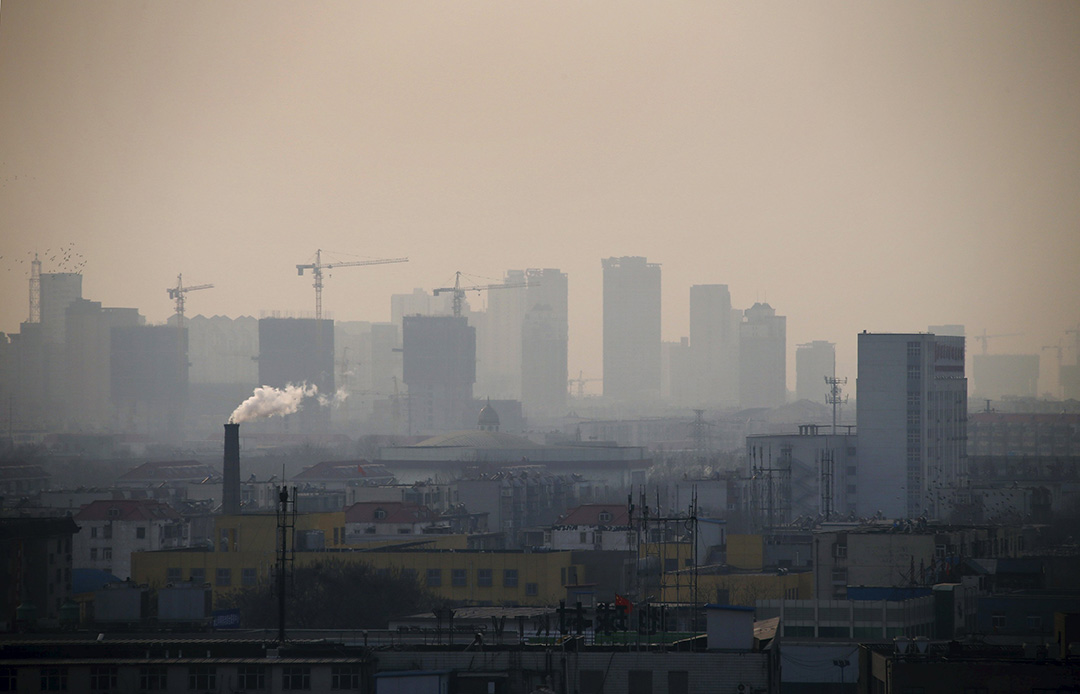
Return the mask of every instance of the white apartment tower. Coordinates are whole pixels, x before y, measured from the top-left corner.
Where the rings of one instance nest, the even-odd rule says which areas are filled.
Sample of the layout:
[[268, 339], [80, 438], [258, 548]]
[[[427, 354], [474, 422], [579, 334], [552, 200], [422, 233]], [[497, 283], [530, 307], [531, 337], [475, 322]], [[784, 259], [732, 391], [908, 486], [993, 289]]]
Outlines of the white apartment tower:
[[966, 432], [967, 390], [964, 337], [927, 334], [874, 334], [863, 332], [858, 337], [857, 415], [859, 483], [857, 514], [867, 517], [880, 511], [887, 517], [919, 517], [947, 518], [956, 502], [963, 500], [966, 483]]

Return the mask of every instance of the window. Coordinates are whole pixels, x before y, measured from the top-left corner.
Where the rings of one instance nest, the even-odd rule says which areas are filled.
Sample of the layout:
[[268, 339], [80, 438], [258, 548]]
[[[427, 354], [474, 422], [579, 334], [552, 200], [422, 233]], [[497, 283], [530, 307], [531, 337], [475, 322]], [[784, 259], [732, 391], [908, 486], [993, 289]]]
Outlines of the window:
[[505, 569], [503, 573], [503, 586], [507, 588], [518, 588], [518, 569]]
[[17, 669], [13, 667], [0, 667], [0, 691], [7, 692], [17, 691]]
[[311, 686], [310, 679], [310, 667], [291, 666], [283, 668], [283, 673], [282, 688], [285, 690], [310, 690]]
[[664, 558], [664, 571], [668, 573], [678, 571], [678, 558]]
[[247, 691], [254, 690], [262, 690], [266, 689], [265, 667], [259, 666], [248, 666], [240, 666], [238, 670], [238, 689]]
[[429, 587], [441, 587], [441, 569], [435, 568], [430, 568], [426, 570], [426, 585]]
[[241, 586], [248, 587], [255, 586], [257, 583], [257, 572], [255, 568], [242, 568], [241, 579]]
[[103, 560], [112, 560], [112, 547], [103, 547], [101, 554]]
[[668, 673], [668, 694], [689, 694], [688, 677], [688, 671], [682, 670], [670, 670]]
[[216, 689], [216, 668], [213, 666], [189, 666], [189, 680], [188, 689], [201, 690], [209, 690]]
[[103, 537], [106, 539], [111, 539], [113, 534], [113, 529], [111, 524], [108, 524], [103, 527]]
[[603, 523], [610, 522], [612, 519], [612, 514], [608, 511], [601, 511], [598, 516], [598, 520]]
[[118, 668], [115, 666], [92, 666], [90, 670], [90, 686], [92, 691], [106, 691], [115, 689], [117, 685], [117, 678]]
[[1040, 632], [1042, 629], [1042, 616], [1030, 614], [1026, 618], [1027, 628], [1029, 632]]
[[141, 526], [136, 528], [136, 539], [146, 539], [146, 528]]
[[166, 570], [166, 583], [177, 583], [182, 581], [182, 571], [180, 567], [168, 567]]
[[139, 669], [139, 688], [143, 691], [163, 691], [167, 689], [167, 670], [165, 666], [146, 666]]
[[991, 623], [992, 627], [995, 631], [1003, 629], [1006, 627], [1006, 619], [1005, 615], [1001, 614], [994, 614], [991, 619]]
[[477, 587], [492, 587], [493, 578], [492, 577], [492, 569], [477, 569]]
[[360, 688], [360, 669], [356, 666], [333, 666], [331, 669], [331, 689], [336, 690], [355, 690]]
[[91, 548], [90, 551], [90, 560], [97, 560], [98, 558], [98, 552], [97, 548]]
[[583, 544], [587, 543], [587, 533], [585, 532], [580, 532], [579, 535], [579, 544]]
[[219, 587], [231, 587], [231, 568], [216, 568], [216, 579], [215, 584]]
[[96, 527], [92, 527], [90, 537], [95, 540], [98, 536], [98, 528]]
[[526, 596], [537, 596], [539, 592], [538, 583], [528, 583], [527, 581], [526, 586]]
[[41, 669], [40, 674], [40, 689], [43, 691], [67, 691], [68, 687], [68, 674], [66, 668], [58, 667], [46, 667]]
[[387, 516], [387, 512], [381, 508], [377, 508], [374, 513], [374, 518], [377, 520], [384, 520]]
[[463, 587], [467, 586], [467, 574], [465, 569], [452, 569], [452, 587]]
[[652, 694], [652, 678], [653, 672], [650, 670], [629, 670], [627, 674], [627, 690], [628, 694]]
[[192, 582], [199, 583], [205, 583], [205, 568], [192, 568], [190, 574], [190, 578]]

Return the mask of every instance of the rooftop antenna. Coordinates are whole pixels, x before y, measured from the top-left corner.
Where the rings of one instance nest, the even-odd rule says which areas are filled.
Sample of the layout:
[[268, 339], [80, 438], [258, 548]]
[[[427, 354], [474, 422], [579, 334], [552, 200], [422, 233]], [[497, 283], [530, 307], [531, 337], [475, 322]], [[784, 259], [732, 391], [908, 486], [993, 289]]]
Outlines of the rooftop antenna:
[[834, 375], [831, 377], [825, 375], [824, 379], [829, 388], [829, 392], [826, 396], [825, 400], [826, 404], [832, 405], [832, 434], [836, 435], [837, 431], [839, 407], [848, 402], [848, 395], [841, 396], [842, 389], [841, 386], [847, 384], [847, 377], [839, 378]]

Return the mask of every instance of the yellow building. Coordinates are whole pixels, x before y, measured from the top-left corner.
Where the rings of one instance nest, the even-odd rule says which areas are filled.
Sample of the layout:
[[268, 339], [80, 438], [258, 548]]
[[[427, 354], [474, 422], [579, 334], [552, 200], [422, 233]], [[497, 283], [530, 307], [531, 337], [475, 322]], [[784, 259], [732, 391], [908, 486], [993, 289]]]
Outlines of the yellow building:
[[[700, 575], [697, 577], [698, 599], [701, 603], [725, 602], [732, 605], [754, 607], [757, 600], [776, 599], [805, 600], [812, 599], [813, 587], [813, 573], [808, 571], [799, 573], [739, 573]], [[676, 595], [670, 591], [664, 591], [665, 600], [677, 601]], [[686, 600], [684, 587], [682, 601]]]
[[[478, 551], [373, 549], [365, 550], [325, 552], [296, 552], [294, 565], [303, 566], [325, 561], [361, 562], [377, 570], [397, 570], [416, 577], [420, 584], [442, 597], [458, 603], [478, 605], [508, 603], [529, 606], [552, 605], [565, 596], [564, 581], [574, 570], [583, 573], [582, 567], [571, 564], [571, 552], [544, 552], [538, 553]], [[169, 551], [132, 553], [132, 573], [136, 582], [154, 587], [185, 580], [210, 582], [216, 603], [228, 591], [270, 583], [274, 579], [275, 557], [273, 553], [253, 552]]]
[[764, 564], [764, 546], [763, 537], [758, 534], [727, 534], [727, 564], [733, 568], [754, 571], [761, 571]]

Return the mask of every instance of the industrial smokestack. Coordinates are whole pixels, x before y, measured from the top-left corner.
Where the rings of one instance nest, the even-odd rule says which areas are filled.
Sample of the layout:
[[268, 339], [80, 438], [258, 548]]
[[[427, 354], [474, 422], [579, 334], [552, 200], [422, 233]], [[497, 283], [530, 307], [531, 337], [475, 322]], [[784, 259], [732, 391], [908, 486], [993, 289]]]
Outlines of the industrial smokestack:
[[225, 423], [223, 478], [223, 486], [222, 507], [223, 513], [231, 515], [240, 513], [240, 478], [239, 463], [240, 459], [239, 442], [239, 423]]

